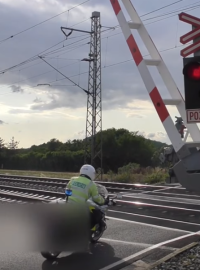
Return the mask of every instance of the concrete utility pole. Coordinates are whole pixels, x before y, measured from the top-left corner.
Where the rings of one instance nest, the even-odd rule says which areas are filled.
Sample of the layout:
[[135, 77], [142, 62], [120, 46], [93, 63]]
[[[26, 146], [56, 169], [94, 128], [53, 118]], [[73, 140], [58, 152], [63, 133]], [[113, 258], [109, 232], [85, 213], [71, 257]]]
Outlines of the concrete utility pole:
[[[88, 80], [87, 103], [86, 131], [85, 146], [85, 152], [84, 163], [90, 164], [94, 166], [97, 171], [97, 179], [102, 180], [102, 125], [102, 108], [101, 85], [101, 33], [100, 12], [92, 12], [91, 23], [91, 31], [86, 31], [70, 28], [65, 27], [61, 27], [62, 32], [64, 33], [67, 38], [74, 31], [84, 32], [91, 35], [90, 45], [90, 49], [89, 58], [85, 58], [81, 61], [89, 61], [89, 76]], [[68, 34], [65, 33], [64, 29], [70, 30], [72, 31]], [[98, 135], [98, 140], [97, 137], [97, 133]]]

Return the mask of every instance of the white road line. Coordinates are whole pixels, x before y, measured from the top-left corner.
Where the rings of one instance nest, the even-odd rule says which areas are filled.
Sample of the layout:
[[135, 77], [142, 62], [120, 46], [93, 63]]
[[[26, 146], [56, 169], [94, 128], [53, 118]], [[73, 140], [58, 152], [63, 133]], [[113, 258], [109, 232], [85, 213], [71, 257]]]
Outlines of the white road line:
[[[156, 192], [164, 190], [172, 189], [175, 187], [165, 187], [167, 188], [157, 189], [159, 190], [148, 191], [140, 192], [143, 194], [151, 192]], [[156, 189], [156, 186], [155, 187]]]
[[130, 264], [134, 261], [140, 258], [141, 256], [146, 254], [146, 253], [151, 251], [162, 246], [170, 243], [176, 241], [186, 238], [192, 235], [194, 235], [197, 233], [191, 233], [193, 234], [189, 234], [182, 236], [166, 241], [160, 243], [147, 248], [134, 254], [120, 260], [105, 267], [100, 269], [101, 270], [108, 270], [115, 269], [115, 267], [124, 266], [122, 265], [128, 262]]
[[[153, 246], [153, 244], [149, 244], [136, 242], [132, 242], [119, 240], [104, 238], [100, 238], [102, 239], [99, 241], [111, 242], [115, 242], [117, 243], [131, 245], [138, 246], [147, 247], [145, 248]], [[178, 249], [175, 248], [167, 247], [162, 247], [162, 249], [171, 250], [173, 251]]]
[[100, 241], [102, 240], [108, 242], [114, 242], [124, 244], [133, 245], [147, 247], [154, 246], [151, 244], [141, 243], [137, 242], [133, 242], [118, 240], [111, 239], [105, 238], [101, 238]]
[[178, 189], [176, 190], [180, 189], [184, 189], [185, 188], [177, 187], [168, 187], [170, 188], [166, 188], [158, 190], [154, 190], [153, 192], [158, 192], [163, 190], [172, 189]]
[[[197, 198], [195, 197], [200, 198], [200, 196], [198, 195], [190, 195], [186, 194], [172, 193], [168, 193], [162, 192], [162, 194], [169, 195], [173, 194], [174, 195], [181, 196], [192, 197]], [[132, 194], [133, 196], [133, 193], [127, 195], [131, 195]], [[155, 195], [158, 196], [160, 195]]]
[[111, 217], [107, 216], [108, 219], [111, 219], [124, 222], [130, 223], [137, 224], [150, 227], [161, 229], [166, 230], [181, 232], [189, 234], [191, 234], [194, 232], [179, 229], [164, 227], [165, 226], [161, 226], [150, 224], [148, 224], [140, 222], [134, 221], [123, 219]]
[[122, 200], [115, 200], [118, 202], [130, 204], [135, 205], [140, 205], [141, 207], [144, 206], [149, 206], [162, 208], [173, 209], [182, 210], [187, 211], [200, 212], [200, 210], [194, 209], [184, 208], [171, 206], [161, 205], [154, 204], [148, 203], [137, 202]]
[[[123, 195], [124, 198], [142, 199], [147, 199], [157, 201], [162, 201], [171, 203], [184, 204], [195, 204], [200, 205], [200, 200], [189, 199], [185, 198], [179, 198], [181, 201], [172, 200], [175, 198], [173, 197], [162, 196], [156, 195], [149, 195], [145, 196], [137, 195], [133, 194], [135, 195], [130, 196], [132, 195]], [[177, 199], [176, 197], [175, 199]], [[153, 197], [154, 196], [156, 197]]]
[[178, 223], [190, 225], [195, 225], [200, 227], [200, 224], [198, 223], [194, 223], [181, 221], [177, 220], [162, 218], [153, 216], [143, 215], [126, 212], [113, 210], [108, 210], [109, 212], [113, 212], [122, 214], [126, 214], [129, 215], [142, 217], [147, 218], [162, 220], [166, 220], [165, 221]]

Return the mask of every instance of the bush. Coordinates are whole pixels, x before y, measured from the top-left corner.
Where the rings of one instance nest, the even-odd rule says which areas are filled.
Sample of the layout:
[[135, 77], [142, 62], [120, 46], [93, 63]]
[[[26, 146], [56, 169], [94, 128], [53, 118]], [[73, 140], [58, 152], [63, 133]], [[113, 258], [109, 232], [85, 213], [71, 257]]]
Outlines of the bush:
[[139, 164], [131, 163], [130, 163], [127, 165], [119, 168], [117, 174], [110, 170], [104, 178], [104, 181], [118, 182], [125, 183], [141, 183], [145, 184], [145, 183], [149, 184], [164, 183], [168, 177], [167, 171], [165, 169], [157, 168], [159, 167], [153, 168], [152, 167], [142, 168]]
[[151, 174], [145, 176], [145, 183], [149, 184], [164, 183], [168, 177], [168, 174], [162, 171], [158, 171], [160, 172], [155, 172]]

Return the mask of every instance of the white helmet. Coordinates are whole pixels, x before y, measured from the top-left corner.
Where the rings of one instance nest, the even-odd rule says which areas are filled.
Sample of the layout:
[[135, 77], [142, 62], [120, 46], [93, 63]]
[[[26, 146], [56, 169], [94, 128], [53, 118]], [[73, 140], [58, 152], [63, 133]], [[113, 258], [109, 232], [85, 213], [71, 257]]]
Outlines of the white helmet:
[[80, 175], [85, 175], [89, 177], [92, 181], [95, 179], [96, 173], [95, 168], [93, 166], [86, 164], [82, 166], [80, 170]]

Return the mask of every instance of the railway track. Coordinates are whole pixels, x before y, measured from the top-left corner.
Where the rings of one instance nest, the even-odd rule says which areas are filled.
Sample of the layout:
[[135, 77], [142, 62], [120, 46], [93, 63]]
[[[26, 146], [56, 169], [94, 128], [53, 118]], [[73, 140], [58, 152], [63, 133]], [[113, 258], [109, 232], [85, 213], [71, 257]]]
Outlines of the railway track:
[[[112, 194], [120, 192], [123, 198], [117, 200], [117, 204], [114, 208], [110, 207], [109, 212], [109, 216], [114, 217], [121, 218], [145, 223], [166, 225], [168, 227], [172, 227], [181, 229], [194, 231], [199, 230], [200, 216], [200, 194], [192, 193], [180, 187], [158, 186], [136, 185], [128, 185], [127, 189], [125, 184], [122, 184], [123, 188], [119, 188], [120, 183], [106, 183], [108, 191]], [[59, 198], [64, 198], [64, 191], [67, 181], [66, 179], [46, 179], [34, 177], [32, 181], [29, 177], [7, 176], [5, 177], [0, 174], [0, 202], [18, 202], [22, 203], [49, 202], [52, 200]]]
[[[10, 186], [0, 185], [0, 200], [4, 201], [4, 197], [8, 198], [7, 202], [8, 201], [17, 202], [22, 199], [23, 201], [28, 202], [29, 202], [29, 197], [31, 202], [31, 198], [33, 198], [33, 202], [38, 202], [36, 201], [43, 202], [48, 202], [55, 199], [64, 198], [64, 192], [58, 192], [42, 190], [33, 189], [21, 187], [16, 187]], [[27, 200], [25, 199], [28, 198]], [[13, 197], [13, 201], [12, 199]]]
[[[0, 174], [0, 183], [12, 182], [16, 184], [18, 183], [22, 183], [25, 185], [29, 185], [29, 184], [33, 186], [42, 185], [40, 186], [46, 185], [59, 188], [57, 187], [65, 188], [67, 183], [69, 182], [69, 179], [51, 178], [42, 177], [24, 176], [10, 175]], [[116, 190], [123, 191], [135, 191], [142, 190], [151, 191], [163, 189], [163, 186], [152, 185], [138, 184], [117, 183], [111, 182], [106, 182], [96, 181], [96, 183], [98, 183], [104, 186], [108, 189], [111, 188], [115, 188]]]

